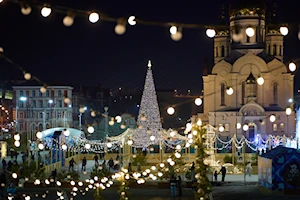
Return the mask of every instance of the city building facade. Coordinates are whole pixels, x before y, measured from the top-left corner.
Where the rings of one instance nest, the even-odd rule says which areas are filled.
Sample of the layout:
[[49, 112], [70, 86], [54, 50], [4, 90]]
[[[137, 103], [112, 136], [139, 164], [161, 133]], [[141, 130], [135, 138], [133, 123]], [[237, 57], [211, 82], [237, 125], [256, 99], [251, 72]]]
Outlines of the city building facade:
[[73, 112], [71, 98], [72, 100], [72, 92], [73, 88], [70, 86], [48, 86], [46, 92], [42, 93], [40, 90], [41, 86], [25, 85], [19, 85], [17, 86], [13, 86], [14, 96], [15, 105], [13, 109], [13, 117], [15, 124], [16, 132], [24, 133], [28, 133], [28, 139], [35, 140], [36, 136], [36, 132], [51, 128], [58, 127], [73, 127], [72, 121], [72, 116]]

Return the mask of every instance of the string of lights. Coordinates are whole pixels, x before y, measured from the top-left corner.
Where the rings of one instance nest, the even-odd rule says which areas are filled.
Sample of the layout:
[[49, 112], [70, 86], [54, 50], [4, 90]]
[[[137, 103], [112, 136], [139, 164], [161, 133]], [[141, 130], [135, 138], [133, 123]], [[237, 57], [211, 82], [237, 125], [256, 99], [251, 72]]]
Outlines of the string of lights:
[[[228, 26], [220, 24], [218, 25], [198, 24], [194, 24], [174, 22], [164, 22], [147, 20], [139, 19], [134, 16], [124, 17], [115, 18], [110, 16], [105, 13], [93, 10], [85, 10], [72, 8], [53, 4], [45, 3], [33, 0], [29, 1], [21, 0], [1, 0], [0, 2], [11, 2], [16, 3], [20, 5], [22, 14], [27, 15], [31, 14], [32, 8], [40, 9], [42, 17], [49, 17], [53, 11], [59, 13], [64, 14], [63, 23], [66, 27], [71, 27], [74, 23], [75, 17], [83, 17], [87, 18], [90, 22], [94, 24], [98, 22], [99, 20], [109, 22], [116, 23], [114, 30], [117, 35], [123, 35], [126, 31], [126, 24], [133, 26], [137, 24], [141, 25], [165, 27], [169, 28], [171, 38], [175, 41], [181, 40], [182, 36], [182, 29], [206, 29], [206, 35], [211, 38], [215, 37], [216, 33], [216, 30], [227, 30]], [[280, 33], [284, 36], [288, 34], [288, 28], [285, 24], [279, 28]], [[247, 36], [251, 37], [255, 34], [255, 30], [251, 27], [246, 29]], [[300, 40], [300, 30], [298, 35]], [[232, 37], [237, 39], [238, 37]]]

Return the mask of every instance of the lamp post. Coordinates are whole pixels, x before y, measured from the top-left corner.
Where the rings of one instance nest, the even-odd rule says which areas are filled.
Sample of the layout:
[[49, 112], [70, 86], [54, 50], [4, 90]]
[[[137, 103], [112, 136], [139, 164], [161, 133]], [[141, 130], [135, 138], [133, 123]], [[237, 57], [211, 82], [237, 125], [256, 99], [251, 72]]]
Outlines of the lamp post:
[[288, 107], [289, 108], [286, 108], [287, 122], [287, 135], [289, 135], [289, 126], [288, 121], [289, 121], [288, 117], [291, 115], [292, 111], [292, 109]]
[[[19, 109], [18, 104], [19, 102], [17, 98], [16, 103], [16, 132], [19, 132], [18, 117], [18, 107]], [[25, 102], [27, 99], [27, 97], [23, 96], [22, 95], [19, 99], [20, 101]]]
[[82, 130], [82, 115], [87, 109], [86, 105], [84, 108], [80, 108], [79, 110], [80, 114], [78, 115], [79, 119], [79, 130]]

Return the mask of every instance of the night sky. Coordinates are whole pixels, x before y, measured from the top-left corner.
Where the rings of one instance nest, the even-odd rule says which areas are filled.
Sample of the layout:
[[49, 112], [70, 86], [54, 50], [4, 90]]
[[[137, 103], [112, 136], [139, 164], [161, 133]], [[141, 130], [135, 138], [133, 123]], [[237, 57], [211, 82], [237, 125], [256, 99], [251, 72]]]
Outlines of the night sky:
[[[51, 15], [47, 18], [42, 17], [38, 9], [34, 7], [30, 15], [26, 16], [20, 13], [20, 5], [5, 1], [0, 4], [0, 46], [5, 50], [5, 55], [45, 82], [50, 81], [74, 85], [81, 83], [89, 85], [100, 85], [104, 87], [114, 89], [120, 87], [143, 88], [148, 59], [152, 60], [154, 80], [157, 89], [188, 89], [202, 91], [202, 71], [204, 58], [213, 64], [213, 40], [207, 37], [204, 29], [183, 29], [183, 39], [178, 42], [173, 41], [170, 37], [168, 28], [141, 25], [131, 26], [127, 25], [127, 32], [121, 36], [116, 35], [114, 31], [115, 23], [99, 21], [95, 24], [90, 23], [87, 17], [76, 16], [72, 27], [65, 27], [62, 22], [65, 15], [52, 10]], [[228, 1], [223, 0], [205, 1], [171, 1], [167, 0], [155, 1], [105, 1], [101, 2], [97, 0], [62, 0], [58, 1], [46, 1], [59, 5], [88, 10], [96, 10], [113, 17], [127, 17], [133, 14], [138, 18], [163, 22], [173, 21], [185, 23], [218, 24], [220, 20], [220, 10], [222, 3], [228, 6]], [[300, 57], [300, 42], [297, 37], [300, 20], [299, 10], [300, 6], [300, 1], [294, 0], [279, 0], [279, 19], [295, 23], [290, 28], [290, 33], [285, 40], [285, 62], [295, 59]], [[4, 60], [0, 60], [1, 71], [0, 75], [1, 79], [22, 78], [22, 73]], [[300, 81], [296, 81], [296, 88], [300, 87]], [[300, 73], [296, 73], [295, 80], [299, 79]]]

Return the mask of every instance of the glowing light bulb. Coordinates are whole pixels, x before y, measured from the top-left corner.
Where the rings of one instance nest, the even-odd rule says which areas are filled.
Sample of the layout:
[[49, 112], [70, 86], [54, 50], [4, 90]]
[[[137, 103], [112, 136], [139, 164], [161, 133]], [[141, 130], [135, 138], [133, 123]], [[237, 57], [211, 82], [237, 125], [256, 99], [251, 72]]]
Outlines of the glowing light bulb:
[[112, 147], [112, 143], [107, 143], [107, 147], [110, 148]]
[[119, 35], [123, 35], [126, 31], [126, 26], [123, 24], [117, 24], [114, 29], [116, 34]]
[[252, 27], [248, 27], [246, 30], [246, 32], [247, 36], [252, 37], [254, 36], [255, 32], [253, 28]]
[[176, 41], [180, 41], [181, 40], [183, 36], [181, 32], [179, 31], [178, 30], [175, 34], [171, 34], [171, 36], [172, 40]]
[[65, 129], [63, 133], [67, 138], [70, 134], [70, 131], [67, 129]]
[[272, 114], [269, 119], [271, 123], [272, 121], [272, 123], [275, 122], [276, 118], [275, 115]]
[[169, 33], [173, 35], [177, 33], [178, 28], [175, 26], [171, 26], [169, 30], [171, 32]]
[[25, 81], [26, 80], [30, 80], [31, 78], [31, 74], [29, 73], [25, 73], [24, 76]]
[[291, 115], [292, 111], [292, 109], [290, 108], [286, 108], [286, 115]]
[[249, 127], [248, 124], [244, 124], [243, 126], [243, 130], [246, 131], [250, 128]]
[[169, 107], [167, 110], [167, 112], [169, 115], [173, 115], [175, 113], [175, 109], [173, 107]]
[[51, 8], [47, 7], [43, 7], [41, 11], [41, 15], [44, 17], [48, 17], [51, 13], [52, 9], [51, 11]]
[[213, 29], [207, 29], [206, 31], [206, 35], [210, 38], [211, 38], [215, 37], [216, 33], [217, 32]]
[[118, 123], [120, 123], [122, 121], [122, 117], [120, 116], [116, 116], [115, 119], [117, 122]]
[[237, 123], [236, 126], [237, 129], [240, 129], [241, 127], [241, 123]]
[[89, 126], [87, 130], [89, 133], [94, 133], [94, 127], [93, 126]]
[[96, 23], [100, 18], [98, 13], [94, 12], [90, 14], [89, 17], [89, 21], [92, 23]]
[[14, 144], [16, 147], [20, 147], [20, 141], [16, 140], [14, 143]]
[[150, 140], [153, 141], [155, 140], [155, 136], [151, 135], [153, 136], [150, 136]]
[[133, 141], [132, 140], [128, 140], [127, 143], [130, 147], [133, 143]]
[[294, 62], [290, 62], [292, 63], [289, 63], [289, 70], [292, 72], [294, 72], [296, 69], [297, 68], [295, 63]]
[[63, 24], [67, 27], [69, 27], [73, 25], [74, 21], [74, 17], [69, 15], [65, 16], [63, 20]]
[[37, 138], [40, 139], [44, 136], [43, 135], [41, 132], [37, 132], [36, 135]]
[[226, 92], [228, 95], [232, 95], [234, 91], [232, 87], [228, 87], [226, 91]]
[[91, 146], [88, 142], [86, 145], [85, 143], [85, 148], [88, 149], [92, 148], [91, 147]]
[[135, 16], [130, 16], [128, 19], [128, 24], [132, 26], [135, 25], [136, 25], [137, 21], [136, 23], [135, 18], [136, 20]]
[[219, 132], [224, 132], [225, 128], [222, 126], [219, 127]]
[[281, 28], [280, 26], [280, 33], [284, 36], [286, 36], [287, 35], [289, 31], [287, 27], [286, 26], [282, 26]]
[[258, 85], [263, 85], [264, 84], [264, 80], [263, 77], [260, 76], [257, 80]]
[[199, 106], [203, 103], [202, 102], [201, 98], [196, 98], [195, 101], [195, 105]]
[[45, 86], [42, 86], [40, 89], [41, 94], [42, 93], [45, 93], [47, 90]]

